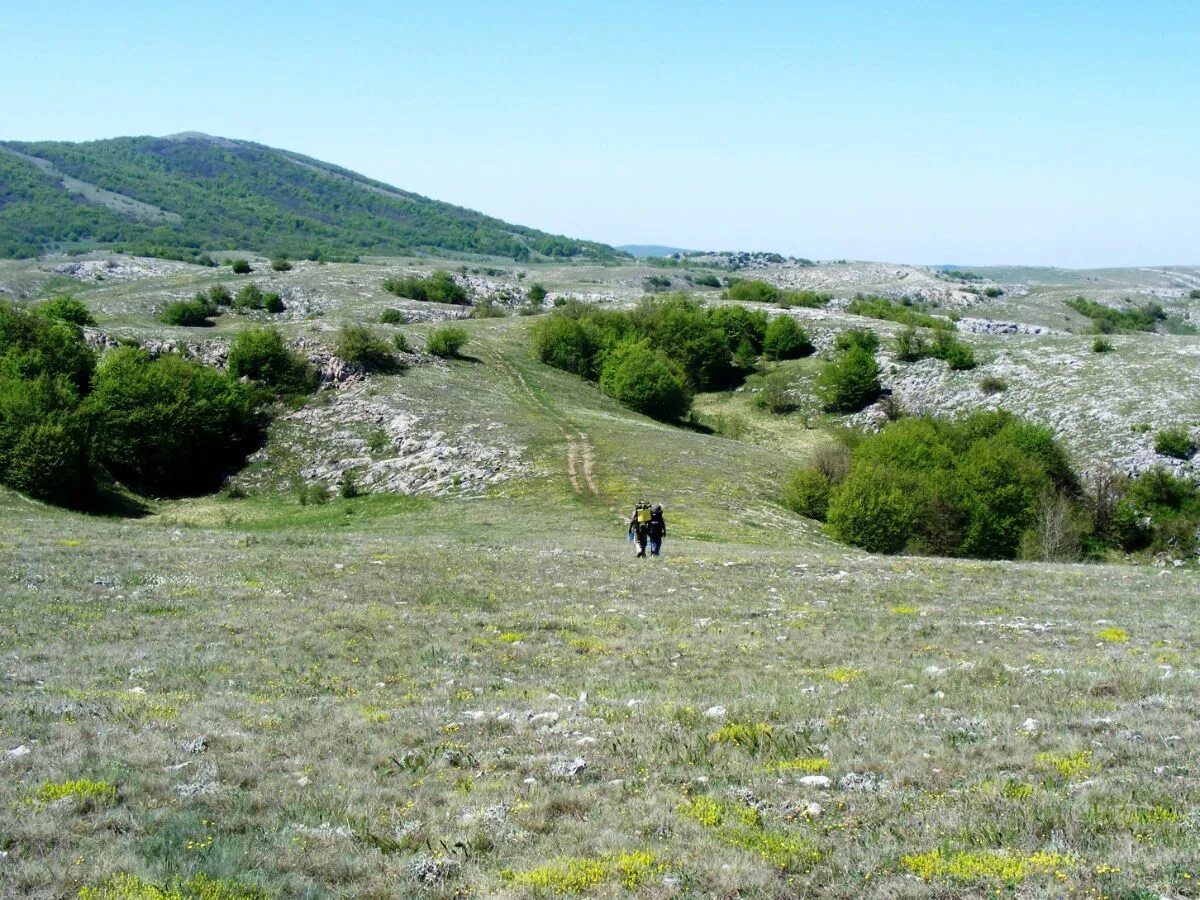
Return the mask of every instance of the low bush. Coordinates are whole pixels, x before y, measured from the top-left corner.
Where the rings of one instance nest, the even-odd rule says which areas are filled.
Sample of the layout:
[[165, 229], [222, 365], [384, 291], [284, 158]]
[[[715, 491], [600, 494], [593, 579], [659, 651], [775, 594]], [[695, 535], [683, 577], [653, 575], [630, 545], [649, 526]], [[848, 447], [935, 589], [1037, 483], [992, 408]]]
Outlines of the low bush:
[[386, 371], [396, 368], [397, 361], [387, 342], [370, 328], [360, 325], [348, 324], [341, 327], [335, 343], [334, 354], [344, 361], [359, 365], [368, 371]]
[[407, 323], [407, 317], [403, 311], [393, 308], [387, 308], [380, 315], [379, 320], [381, 324], [394, 325], [399, 325]]
[[688, 276], [688, 280], [693, 284], [698, 286], [714, 288], [720, 288], [722, 284], [721, 280], [716, 275], [704, 273], [706, 274], [696, 274]]
[[891, 321], [915, 327], [952, 330], [956, 327], [949, 319], [928, 314], [924, 307], [898, 303], [883, 297], [875, 297], [859, 296], [850, 303], [848, 311], [853, 314], [883, 320]]
[[214, 304], [210, 302], [202, 295], [198, 295], [196, 299], [169, 303], [165, 305], [159, 315], [159, 320], [168, 325], [186, 327], [212, 327], [214, 323], [210, 319], [220, 314], [220, 309]]
[[235, 310], [242, 312], [250, 310], [265, 310], [272, 313], [282, 312], [286, 308], [279, 294], [272, 292], [264, 292], [256, 283], [248, 283], [242, 287], [232, 299], [232, 304]]
[[873, 352], [864, 346], [851, 344], [823, 369], [818, 378], [817, 391], [827, 410], [833, 412], [848, 413], [855, 412], [874, 402], [881, 390], [879, 366], [874, 357]]
[[1168, 317], [1160, 304], [1152, 302], [1139, 306], [1130, 305], [1120, 309], [1095, 302], [1082, 297], [1077, 297], [1066, 302], [1067, 306], [1082, 315], [1091, 319], [1095, 330], [1103, 334], [1136, 331], [1155, 331], [1159, 323]]
[[281, 257], [272, 260], [270, 264], [273, 271], [280, 272], [285, 272], [290, 271], [293, 267], [288, 259]]
[[874, 353], [880, 346], [880, 338], [875, 332], [868, 329], [856, 328], [839, 333], [835, 338], [834, 349], [843, 352], [853, 348], [859, 348]]
[[1175, 427], [1162, 430], [1156, 433], [1154, 447], [1156, 453], [1178, 459], [1188, 459], [1195, 454], [1197, 447], [1187, 428], [1181, 427]]
[[541, 305], [545, 300], [548, 295], [548, 291], [542, 284], [535, 282], [528, 287], [527, 294], [527, 300], [530, 304]]
[[777, 287], [760, 280], [731, 280], [726, 294], [729, 299], [741, 302], [773, 303], [779, 300], [781, 292]]
[[780, 416], [796, 409], [798, 405], [791, 389], [791, 379], [788, 373], [782, 370], [777, 370], [769, 374], [763, 379], [761, 388], [755, 395], [755, 402], [758, 407]]
[[449, 272], [438, 270], [427, 277], [411, 276], [400, 278], [387, 278], [383, 283], [384, 289], [396, 296], [423, 302], [432, 302], [457, 305], [470, 305], [470, 297], [465, 288], [456, 282]]
[[1091, 348], [1093, 353], [1104, 353], [1111, 352], [1114, 348], [1112, 342], [1103, 337], [1096, 337], [1093, 342]]
[[982, 378], [978, 384], [980, 391], [989, 396], [1005, 391], [1008, 386], [1007, 382], [997, 376], [989, 375]]
[[458, 356], [461, 349], [468, 342], [469, 334], [464, 328], [457, 326], [444, 326], [430, 333], [426, 342], [428, 352], [436, 356], [446, 358]]
[[809, 308], [820, 308], [826, 306], [831, 295], [807, 290], [783, 292], [778, 300], [778, 305], [783, 308], [797, 306]]
[[812, 467], [795, 471], [785, 485], [783, 492], [783, 502], [786, 507], [804, 516], [822, 521], [826, 520], [831, 489], [829, 481], [817, 470]]
[[96, 322], [86, 305], [72, 297], [63, 295], [44, 302], [34, 308], [34, 312], [41, 316], [79, 326], [95, 326]]
[[228, 372], [234, 378], [247, 378], [264, 387], [273, 394], [297, 394], [311, 392], [318, 385], [318, 374], [312, 365], [303, 357], [287, 348], [280, 333], [275, 328], [263, 328], [240, 332], [231, 342], [228, 360]]
[[956, 371], [963, 371], [975, 368], [977, 364], [972, 347], [958, 340], [953, 333], [946, 331], [938, 331], [928, 351], [931, 357], [945, 361], [950, 369]]
[[245, 259], [238, 258], [233, 260], [229, 263], [233, 272], [236, 274], [248, 274], [252, 272], [252, 268], [249, 262]]
[[1191, 289], [1188, 295], [1190, 299], [1200, 299], [1200, 289]]
[[778, 315], [770, 321], [765, 331], [762, 344], [763, 353], [768, 359], [778, 360], [798, 358], [812, 353], [814, 348], [811, 340], [808, 335], [790, 315]]

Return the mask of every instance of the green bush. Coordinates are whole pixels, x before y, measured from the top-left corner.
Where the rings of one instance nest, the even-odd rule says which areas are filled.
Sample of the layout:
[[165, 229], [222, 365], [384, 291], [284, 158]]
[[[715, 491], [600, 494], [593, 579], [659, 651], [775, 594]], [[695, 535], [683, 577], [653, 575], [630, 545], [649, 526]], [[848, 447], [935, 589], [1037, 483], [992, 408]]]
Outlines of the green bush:
[[770, 360], [794, 359], [810, 354], [814, 348], [809, 336], [790, 315], [778, 315], [770, 321], [765, 332], [762, 345], [764, 354]]
[[997, 376], [989, 375], [982, 378], [978, 384], [980, 391], [989, 396], [1005, 391], [1008, 386], [1007, 382]]
[[469, 334], [464, 328], [457, 326], [444, 326], [430, 333], [426, 342], [428, 352], [436, 356], [446, 358], [458, 356], [461, 349], [468, 342]]
[[707, 310], [707, 316], [710, 322], [724, 334], [727, 346], [736, 355], [746, 345], [751, 358], [755, 357], [763, 350], [766, 333], [770, 321], [765, 311], [748, 309], [742, 306], [724, 305]]
[[233, 299], [233, 307], [239, 311], [265, 309], [267, 296], [257, 284], [250, 282], [241, 287]]
[[283, 313], [286, 309], [286, 306], [280, 295], [275, 292], [266, 292], [263, 298], [263, 307], [266, 312], [273, 314]]
[[466, 290], [454, 280], [450, 273], [439, 270], [426, 277], [411, 276], [400, 278], [387, 278], [383, 283], [384, 290], [397, 296], [423, 302], [433, 302], [458, 305], [470, 305], [470, 298]]
[[789, 374], [781, 369], [768, 374], [763, 380], [761, 388], [755, 396], [756, 405], [773, 413], [779, 415], [793, 411], [798, 406], [791, 392], [791, 380]]
[[396, 351], [402, 353], [410, 353], [410, 348], [406, 335], [400, 332], [398, 332], [393, 335], [393, 345]]
[[232, 271], [236, 274], [248, 274], [252, 272], [252, 268], [247, 260], [239, 258], [231, 261], [230, 264]]
[[1200, 289], [1191, 289], [1188, 295], [1190, 299], [1200, 299]]
[[528, 289], [527, 294], [527, 300], [530, 304], [541, 305], [547, 297], [548, 293], [547, 289], [542, 284], [534, 282]]
[[996, 286], [990, 286], [984, 289], [984, 296], [991, 298], [998, 298], [1004, 294], [1004, 290]]
[[873, 354], [880, 346], [880, 338], [875, 332], [868, 329], [856, 328], [839, 333], [835, 338], [834, 347], [836, 351], [846, 351], [857, 347]]
[[259, 424], [248, 387], [202, 364], [169, 354], [153, 359], [145, 351], [121, 347], [108, 353], [97, 370], [92, 390], [83, 407], [92, 425], [96, 460], [130, 486], [153, 494], [173, 496], [194, 494], [214, 488], [228, 471], [240, 464], [259, 437]]
[[741, 302], [774, 303], [780, 299], [780, 291], [777, 287], [760, 280], [739, 280], [731, 282], [727, 290], [727, 295], [729, 299]]
[[799, 306], [809, 308], [820, 308], [826, 306], [831, 295], [805, 290], [783, 292], [778, 299], [778, 305], [784, 308]]
[[896, 337], [895, 348], [896, 357], [899, 361], [912, 362], [927, 358], [930, 354], [929, 343], [923, 333], [910, 326], [903, 329]]
[[647, 337], [655, 348], [660, 350], [676, 363], [686, 375], [693, 390], [709, 390], [731, 386], [740, 375], [734, 365], [728, 335], [710, 319], [710, 312], [686, 294], [673, 294], [663, 299], [641, 303], [634, 313], [633, 322], [639, 333]]
[[196, 295], [199, 296], [206, 296], [208, 301], [215, 306], [224, 307], [232, 306], [233, 298], [228, 288], [221, 284], [217, 284], [210, 287], [206, 295]]
[[905, 549], [923, 514], [921, 492], [913, 490], [913, 478], [897, 478], [893, 469], [877, 465], [856, 464], [847, 478], [832, 494], [828, 502], [827, 519], [832, 533], [840, 539], [874, 553], [895, 553]]
[[690, 282], [695, 285], [704, 287], [717, 288], [721, 288], [721, 280], [715, 275], [706, 273], [688, 276]]
[[924, 311], [924, 307], [915, 307], [908, 303], [897, 303], [887, 298], [859, 296], [850, 303], [848, 311], [853, 314], [883, 320], [892, 321], [911, 326], [942, 330], [951, 330], [955, 328], [954, 323], [945, 318], [931, 315]]
[[873, 402], [882, 390], [879, 379], [880, 369], [871, 351], [862, 346], [851, 346], [824, 368], [818, 378], [817, 391], [828, 411], [846, 413], [856, 412]]
[[95, 326], [96, 322], [86, 305], [72, 297], [63, 295], [44, 302], [35, 307], [34, 311], [41, 316], [79, 326]]
[[1103, 334], [1132, 331], [1155, 331], [1159, 323], [1168, 317], [1160, 304], [1152, 302], [1139, 306], [1130, 306], [1119, 309], [1088, 300], [1081, 296], [1065, 302], [1067, 306], [1082, 315], [1091, 319], [1095, 330]]
[[598, 355], [604, 344], [604, 337], [599, 326], [593, 320], [555, 314], [541, 320], [532, 328], [531, 341], [533, 354], [539, 360], [556, 368], [593, 380], [599, 377]]
[[380, 323], [390, 325], [400, 325], [407, 323], [407, 317], [402, 310], [392, 308], [388, 308], [381, 313], [379, 319]]
[[1111, 352], [1114, 348], [1112, 343], [1107, 338], [1097, 336], [1092, 343], [1092, 352], [1097, 353], [1104, 353]]
[[219, 309], [205, 299], [201, 294], [196, 300], [167, 303], [159, 314], [160, 321], [167, 325], [187, 327], [212, 327], [214, 323], [210, 320], [220, 313]]
[[958, 340], [953, 333], [946, 331], [940, 331], [935, 334], [934, 340], [928, 351], [930, 356], [945, 361], [950, 369], [956, 371], [969, 370], [975, 368], [977, 364], [973, 350], [967, 345]]
[[311, 392], [318, 385], [318, 373], [306, 359], [286, 347], [280, 334], [274, 327], [243, 331], [234, 338], [230, 346], [228, 361], [228, 371], [232, 378], [247, 378], [260, 384], [276, 394], [297, 394]]
[[1157, 432], [1154, 445], [1156, 453], [1179, 459], [1188, 459], [1195, 454], [1197, 447], [1187, 428], [1181, 427], [1173, 427]]
[[277, 272], [285, 272], [290, 271], [293, 267], [289, 260], [281, 257], [272, 260], [270, 264], [272, 269]]
[[820, 472], [810, 468], [795, 471], [784, 487], [783, 502], [786, 507], [804, 516], [821, 521], [826, 520], [831, 492], [831, 485]]
[[648, 341], [631, 339], [619, 344], [606, 354], [600, 377], [601, 390], [624, 405], [651, 417], [669, 421], [682, 419], [690, 409], [691, 395], [685, 375], [663, 352], [654, 350]]
[[335, 356], [345, 361], [362, 366], [366, 371], [387, 371], [396, 367], [397, 361], [387, 342], [371, 329], [361, 325], [348, 324], [341, 327], [336, 340], [334, 352]]

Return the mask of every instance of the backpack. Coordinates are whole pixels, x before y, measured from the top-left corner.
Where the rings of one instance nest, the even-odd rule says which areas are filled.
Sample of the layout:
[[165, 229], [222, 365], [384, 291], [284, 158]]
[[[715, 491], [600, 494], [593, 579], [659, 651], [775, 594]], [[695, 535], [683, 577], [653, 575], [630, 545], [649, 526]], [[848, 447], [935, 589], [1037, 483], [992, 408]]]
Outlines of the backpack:
[[649, 523], [651, 516], [651, 507], [647, 504], [638, 504], [636, 509], [637, 513], [637, 521], [639, 525]]

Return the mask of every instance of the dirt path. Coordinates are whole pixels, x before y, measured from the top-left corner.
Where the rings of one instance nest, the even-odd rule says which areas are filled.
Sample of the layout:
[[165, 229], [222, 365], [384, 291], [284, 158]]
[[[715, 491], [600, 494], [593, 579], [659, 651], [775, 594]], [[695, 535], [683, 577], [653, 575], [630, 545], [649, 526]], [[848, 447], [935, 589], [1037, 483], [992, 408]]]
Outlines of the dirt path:
[[596, 483], [596, 460], [594, 448], [586, 432], [578, 427], [543, 395], [533, 389], [520, 371], [506, 359], [500, 350], [489, 344], [487, 348], [488, 354], [502, 371], [515, 382], [523, 396], [546, 415], [562, 434], [566, 447], [566, 471], [572, 490], [577, 495], [601, 498], [601, 492]]

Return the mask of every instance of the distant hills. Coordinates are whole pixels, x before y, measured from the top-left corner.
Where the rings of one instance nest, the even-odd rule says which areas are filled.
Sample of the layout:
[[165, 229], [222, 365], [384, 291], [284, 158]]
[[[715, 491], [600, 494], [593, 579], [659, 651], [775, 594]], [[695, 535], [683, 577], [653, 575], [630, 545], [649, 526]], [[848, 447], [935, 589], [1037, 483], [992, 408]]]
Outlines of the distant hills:
[[643, 258], [659, 258], [671, 256], [678, 254], [684, 255], [696, 252], [695, 251], [679, 248], [660, 245], [651, 245], [629, 244], [619, 246], [615, 249], [633, 256]]
[[580, 257], [602, 259], [625, 255], [607, 245], [545, 233], [411, 193], [313, 158], [248, 142], [187, 133], [166, 137], [125, 137], [87, 143], [0, 141], [0, 257], [26, 258], [53, 250], [105, 248], [146, 255], [195, 260], [207, 251], [240, 249], [295, 258], [351, 259], [361, 255], [388, 255], [441, 250], [504, 256], [519, 260]]

